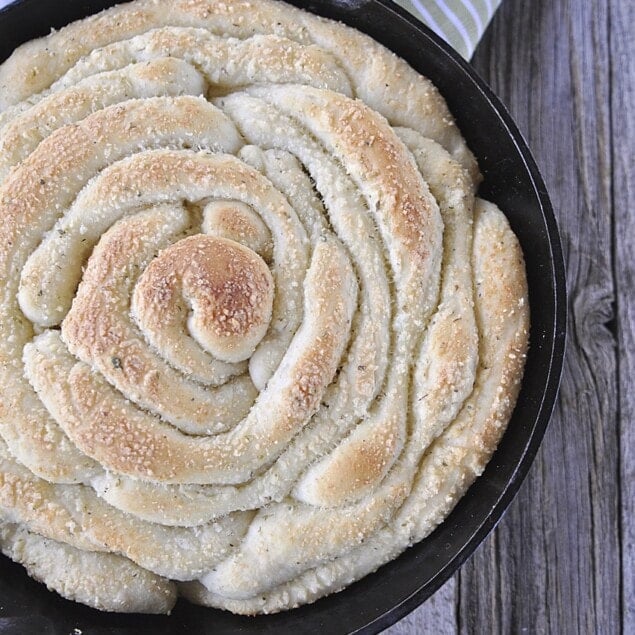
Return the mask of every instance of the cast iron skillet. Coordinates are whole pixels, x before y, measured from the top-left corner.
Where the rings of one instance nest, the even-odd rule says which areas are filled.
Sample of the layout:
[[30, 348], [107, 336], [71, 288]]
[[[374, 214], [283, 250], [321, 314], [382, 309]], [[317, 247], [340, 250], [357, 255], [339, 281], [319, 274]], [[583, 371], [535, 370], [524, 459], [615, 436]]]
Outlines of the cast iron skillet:
[[[374, 37], [432, 80], [442, 92], [485, 176], [479, 194], [497, 203], [505, 211], [525, 253], [531, 304], [531, 343], [520, 397], [506, 434], [483, 475], [472, 486], [447, 519], [432, 535], [374, 573], [337, 594], [324, 598], [314, 604], [276, 615], [247, 618], [179, 602], [171, 617], [105, 614], [65, 600], [28, 578], [22, 567], [0, 556], [0, 633], [68, 634], [76, 628], [86, 634], [179, 633], [203, 634], [246, 633], [377, 633], [406, 615], [435, 592], [465, 561], [497, 523], [521, 485], [539, 447], [555, 401], [563, 361], [566, 311], [564, 266], [558, 232], [546, 188], [524, 140], [502, 104], [462, 58], [418, 21], [388, 0], [290, 0], [294, 4], [318, 14], [344, 22]], [[5, 59], [17, 45], [117, 3], [113, 0], [21, 0], [0, 11], [0, 61]]]

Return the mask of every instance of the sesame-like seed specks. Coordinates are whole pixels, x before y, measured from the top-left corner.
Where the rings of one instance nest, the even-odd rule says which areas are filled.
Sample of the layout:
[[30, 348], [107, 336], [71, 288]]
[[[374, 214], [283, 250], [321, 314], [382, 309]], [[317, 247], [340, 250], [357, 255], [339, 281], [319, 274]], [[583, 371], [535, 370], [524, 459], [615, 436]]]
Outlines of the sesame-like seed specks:
[[4, 292], [0, 304], [0, 376], [4, 396], [0, 410], [0, 546], [34, 576], [64, 595], [103, 610], [169, 613], [179, 593], [194, 602], [245, 614], [270, 613], [304, 604], [341, 589], [424, 538], [444, 519], [490, 458], [514, 409], [527, 353], [529, 307], [522, 253], [501, 211], [474, 196], [480, 178], [478, 168], [438, 90], [404, 62], [361, 33], [273, 0], [132, 0], [27, 44], [0, 66], [0, 264]]

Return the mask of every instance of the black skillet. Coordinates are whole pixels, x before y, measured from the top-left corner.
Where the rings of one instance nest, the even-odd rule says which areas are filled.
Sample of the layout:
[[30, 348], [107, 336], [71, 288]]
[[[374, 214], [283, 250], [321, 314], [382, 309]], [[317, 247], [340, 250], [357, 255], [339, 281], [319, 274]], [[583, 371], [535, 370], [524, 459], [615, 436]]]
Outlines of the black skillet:
[[[414, 68], [431, 79], [441, 91], [479, 163], [484, 179], [479, 194], [497, 203], [505, 211], [525, 253], [531, 304], [531, 343], [520, 397], [506, 434], [483, 475], [472, 486], [447, 519], [432, 535], [377, 571], [339, 593], [326, 597], [311, 605], [277, 615], [248, 618], [179, 602], [171, 617], [105, 614], [63, 599], [29, 578], [21, 567], [0, 556], [0, 634], [13, 633], [122, 635], [143, 632], [162, 634], [289, 633], [377, 633], [403, 617], [434, 593], [465, 561], [497, 523], [521, 485], [539, 447], [555, 401], [563, 361], [566, 311], [564, 266], [558, 232], [546, 188], [524, 140], [502, 104], [463, 59], [421, 23], [388, 0], [290, 0], [293, 4], [330, 18], [340, 20], [368, 34], [408, 61]], [[0, 62], [19, 44], [117, 3], [113, 0], [19, 0], [0, 12]]]

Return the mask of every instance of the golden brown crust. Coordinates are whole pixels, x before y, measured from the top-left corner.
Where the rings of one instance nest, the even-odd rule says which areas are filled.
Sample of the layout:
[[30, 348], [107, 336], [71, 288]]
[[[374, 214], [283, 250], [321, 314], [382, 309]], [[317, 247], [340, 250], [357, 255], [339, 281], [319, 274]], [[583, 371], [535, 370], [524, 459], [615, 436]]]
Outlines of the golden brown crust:
[[25, 159], [44, 139], [63, 126], [80, 121], [89, 115], [110, 105], [136, 98], [146, 98], [154, 96], [190, 94], [195, 96], [204, 93], [204, 80], [191, 65], [175, 58], [159, 58], [150, 62], [134, 64], [117, 71], [104, 73], [89, 77], [64, 91], [55, 92], [6, 123], [0, 132], [0, 182], [11, 167]]
[[79, 59], [94, 49], [138, 34], [160, 26], [200, 26], [213, 32], [243, 39], [257, 33], [274, 33], [302, 44], [315, 43], [335, 57], [345, 69], [356, 93], [369, 105], [385, 116], [395, 115], [392, 124], [412, 127], [443, 144], [477, 179], [478, 169], [472, 156], [462, 140], [454, 122], [436, 88], [416, 74], [408, 65], [366, 36], [345, 27], [316, 17], [279, 2], [260, 0], [257, 4], [244, 0], [221, 2], [214, 0], [182, 0], [166, 3], [155, 0], [139, 0], [134, 3], [124, 4], [82, 21], [68, 26], [44, 39], [24, 44], [0, 69], [0, 85], [4, 99], [0, 104], [2, 109], [46, 88], [66, 71]]
[[151, 324], [160, 328], [168, 313], [173, 315], [178, 311], [177, 296], [184, 296], [190, 305], [192, 314], [187, 323], [193, 336], [202, 347], [218, 359], [228, 362], [238, 362], [249, 358], [266, 332], [271, 316], [274, 289], [272, 275], [263, 260], [253, 251], [231, 240], [201, 235], [189, 237], [166, 249], [148, 266], [136, 285], [133, 300], [138, 319], [147, 328]]
[[201, 229], [204, 233], [229, 239], [244, 245], [262, 257], [265, 262], [270, 263], [273, 257], [273, 245], [270, 232], [265, 224], [254, 210], [240, 201], [212, 201], [206, 205], [203, 211], [204, 218]]
[[0, 282], [0, 547], [59, 593], [104, 610], [169, 611], [178, 592], [197, 602], [247, 614], [274, 612], [307, 603], [350, 584], [424, 537], [442, 520], [490, 458], [512, 412], [521, 379], [528, 334], [527, 290], [521, 251], [501, 212], [474, 197], [479, 171], [436, 89], [399, 59], [361, 34], [272, 0], [134, 0], [21, 47], [0, 69]]
[[[124, 474], [159, 481], [181, 483], [241, 482], [249, 478], [253, 471], [273, 459], [313, 414], [326, 387], [332, 378], [346, 342], [355, 298], [355, 282], [345, 256], [335, 240], [331, 239], [317, 246], [305, 283], [305, 304], [311, 319], [306, 321], [296, 335], [282, 364], [252, 409], [240, 425], [226, 433], [208, 438], [190, 438], [135, 408], [112, 389], [84, 363], [77, 363], [67, 378], [50, 373], [40, 377], [42, 365], [33, 365], [29, 373], [41, 396], [57, 414], [58, 422], [81, 450], [108, 468]], [[89, 325], [97, 323], [101, 326], [76, 333], [72, 321], [80, 322], [80, 316], [64, 323], [63, 333], [66, 344], [74, 342], [72, 349], [109, 373], [128, 372], [118, 380], [124, 391], [132, 391], [142, 378], [138, 369], [139, 349], [135, 348], [133, 358], [121, 352], [117, 358], [108, 344], [113, 328], [103, 321], [111, 315], [107, 312], [84, 314]], [[61, 356], [61, 364], [68, 358], [68, 353], [52, 351], [54, 369], [56, 356]], [[161, 391], [156, 389], [154, 404], [159, 402]], [[172, 399], [183, 398], [173, 394]]]

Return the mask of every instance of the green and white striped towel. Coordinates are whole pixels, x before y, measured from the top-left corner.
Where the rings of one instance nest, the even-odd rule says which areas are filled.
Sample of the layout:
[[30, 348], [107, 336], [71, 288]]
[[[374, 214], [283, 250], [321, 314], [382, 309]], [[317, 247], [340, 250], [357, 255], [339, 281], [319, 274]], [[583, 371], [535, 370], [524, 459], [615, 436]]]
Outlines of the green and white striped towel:
[[[501, 0], [394, 0], [400, 5], [420, 19], [441, 37], [457, 50], [464, 58], [470, 59], [477, 44]], [[9, 4], [14, 0], [0, 0], [0, 8]]]
[[466, 59], [470, 59], [477, 45], [493, 15], [500, 4], [502, 0], [394, 0], [399, 4], [421, 20], [462, 55]]

